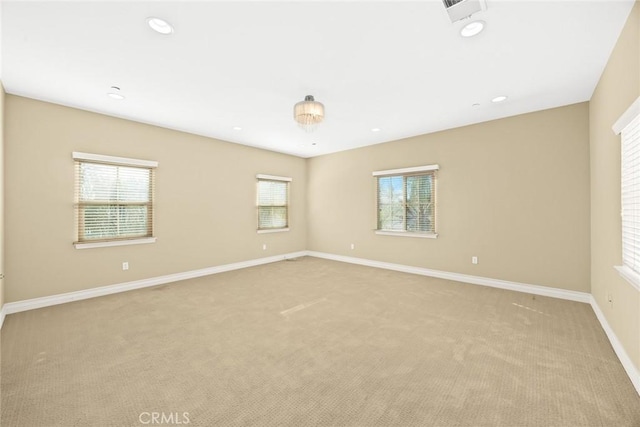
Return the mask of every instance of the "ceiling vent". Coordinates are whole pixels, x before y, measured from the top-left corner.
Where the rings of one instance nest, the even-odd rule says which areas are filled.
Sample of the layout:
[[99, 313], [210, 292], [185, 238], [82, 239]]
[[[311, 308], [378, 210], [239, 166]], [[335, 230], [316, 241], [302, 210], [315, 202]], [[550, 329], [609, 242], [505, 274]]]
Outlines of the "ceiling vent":
[[442, 0], [452, 23], [469, 17], [475, 13], [481, 11], [486, 10], [486, 4], [485, 0]]

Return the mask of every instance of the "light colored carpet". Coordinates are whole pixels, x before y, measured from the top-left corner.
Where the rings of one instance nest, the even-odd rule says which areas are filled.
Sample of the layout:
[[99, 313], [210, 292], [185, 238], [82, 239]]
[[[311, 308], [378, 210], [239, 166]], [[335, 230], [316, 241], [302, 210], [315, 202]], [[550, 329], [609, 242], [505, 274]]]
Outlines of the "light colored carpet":
[[302, 258], [166, 285], [9, 315], [2, 329], [1, 426], [128, 426], [153, 425], [151, 416], [167, 425], [215, 426], [220, 425], [299, 426], [640, 426], [640, 401], [589, 305], [313, 258]]

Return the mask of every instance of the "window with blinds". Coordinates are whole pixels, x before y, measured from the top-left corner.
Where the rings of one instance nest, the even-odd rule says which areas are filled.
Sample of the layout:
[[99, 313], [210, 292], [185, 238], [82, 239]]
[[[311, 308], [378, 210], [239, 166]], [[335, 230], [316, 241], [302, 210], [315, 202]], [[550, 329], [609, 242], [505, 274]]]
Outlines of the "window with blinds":
[[436, 183], [438, 164], [418, 167], [374, 172], [373, 174], [377, 181], [377, 230], [381, 232], [402, 233], [409, 233], [426, 236], [436, 236]]
[[158, 162], [74, 152], [73, 157], [75, 161], [75, 211], [77, 223], [77, 243], [98, 242], [105, 242], [153, 237], [154, 172]]
[[621, 158], [621, 185], [622, 207], [622, 250], [623, 264], [640, 275], [640, 116], [636, 116], [630, 123], [625, 126], [621, 133], [622, 137]]
[[277, 231], [287, 231], [289, 226], [289, 185], [292, 180], [291, 178], [268, 175], [257, 175], [257, 226], [258, 232]]

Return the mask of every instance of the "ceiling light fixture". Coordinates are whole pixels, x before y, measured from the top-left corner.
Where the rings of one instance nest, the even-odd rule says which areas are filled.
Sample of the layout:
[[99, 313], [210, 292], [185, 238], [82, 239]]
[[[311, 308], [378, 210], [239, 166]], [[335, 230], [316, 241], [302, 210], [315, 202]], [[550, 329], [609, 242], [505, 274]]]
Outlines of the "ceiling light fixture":
[[499, 96], [492, 99], [493, 104], [494, 103], [499, 103], [504, 101], [509, 97], [505, 96]]
[[242, 129], [242, 127], [236, 126], [235, 127], [234, 125], [233, 130], [237, 131], [241, 131]]
[[461, 36], [466, 38], [475, 36], [482, 32], [485, 26], [485, 22], [481, 20], [477, 20], [467, 24], [461, 29], [460, 34]]
[[146, 21], [150, 28], [159, 33], [165, 35], [169, 35], [173, 33], [174, 29], [172, 25], [166, 21], [160, 18], [154, 17], [149, 17]]
[[117, 100], [123, 100], [125, 97], [121, 94], [120, 93], [120, 88], [116, 86], [111, 86], [110, 90], [111, 91], [106, 94], [111, 98]]
[[313, 95], [307, 95], [304, 100], [295, 104], [294, 109], [294, 118], [301, 128], [308, 132], [312, 132], [316, 129], [318, 124], [322, 122], [324, 118], [324, 105], [314, 99]]
[[378, 132], [382, 130], [379, 128], [373, 128], [372, 127], [371, 132]]

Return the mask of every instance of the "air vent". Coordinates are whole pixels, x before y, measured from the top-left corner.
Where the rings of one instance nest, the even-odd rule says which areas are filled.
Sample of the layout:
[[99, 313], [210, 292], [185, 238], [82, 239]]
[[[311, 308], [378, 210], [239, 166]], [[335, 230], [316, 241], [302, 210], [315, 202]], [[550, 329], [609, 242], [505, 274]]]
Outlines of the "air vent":
[[486, 10], [486, 4], [484, 0], [443, 0], [444, 5], [450, 18], [452, 23], [469, 17], [475, 13], [481, 11]]

